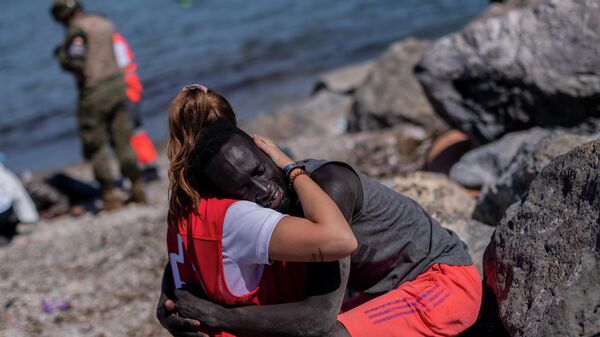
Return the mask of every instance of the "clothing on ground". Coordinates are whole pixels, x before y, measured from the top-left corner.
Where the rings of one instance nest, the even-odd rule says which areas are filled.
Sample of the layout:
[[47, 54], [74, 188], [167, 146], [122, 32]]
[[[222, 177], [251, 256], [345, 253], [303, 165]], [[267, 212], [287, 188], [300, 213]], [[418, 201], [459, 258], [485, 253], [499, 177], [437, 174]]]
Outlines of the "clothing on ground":
[[19, 179], [9, 170], [0, 163], [0, 199], [5, 200], [0, 203], [5, 206], [0, 211], [4, 211], [12, 206], [19, 222], [26, 223], [34, 223], [39, 221], [39, 215], [33, 202]]

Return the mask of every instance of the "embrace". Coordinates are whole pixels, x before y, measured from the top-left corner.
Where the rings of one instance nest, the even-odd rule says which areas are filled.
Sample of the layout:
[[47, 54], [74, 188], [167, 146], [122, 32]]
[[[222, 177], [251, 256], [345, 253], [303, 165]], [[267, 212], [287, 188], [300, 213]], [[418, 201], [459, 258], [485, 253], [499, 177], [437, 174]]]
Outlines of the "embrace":
[[162, 291], [157, 308], [157, 318], [173, 336], [456, 336], [472, 325], [477, 318], [481, 300], [481, 279], [468, 254], [468, 249], [455, 233], [442, 227], [416, 202], [372, 180], [349, 164], [322, 160], [293, 161], [268, 139], [249, 135], [237, 128], [235, 114], [225, 98], [201, 85], [186, 86], [172, 102], [169, 113], [169, 139], [168, 146], [170, 190], [167, 243], [169, 260], [164, 272]]

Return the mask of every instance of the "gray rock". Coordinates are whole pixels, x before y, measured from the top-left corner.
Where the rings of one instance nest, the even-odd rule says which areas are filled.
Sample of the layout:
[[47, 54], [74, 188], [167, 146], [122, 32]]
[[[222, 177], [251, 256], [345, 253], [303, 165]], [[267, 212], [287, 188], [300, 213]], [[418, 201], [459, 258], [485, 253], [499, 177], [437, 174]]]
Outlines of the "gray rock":
[[451, 179], [466, 187], [474, 189], [479, 189], [483, 186], [493, 183], [502, 173], [511, 162], [513, 158], [522, 145], [528, 143], [536, 143], [542, 138], [548, 135], [552, 131], [539, 128], [534, 128], [530, 130], [509, 133], [498, 140], [474, 149], [462, 156], [460, 160], [452, 166], [449, 175]]
[[274, 113], [262, 114], [255, 116], [252, 120], [242, 123], [241, 128], [250, 133], [256, 133], [279, 141], [301, 135], [305, 136], [309, 135], [337, 135], [345, 132], [347, 125], [347, 119], [352, 103], [351, 97], [326, 91], [322, 91], [300, 103], [291, 106], [285, 107]]
[[443, 38], [433, 44], [415, 69], [416, 74], [436, 112], [452, 126], [468, 134], [477, 142], [485, 143], [496, 139], [508, 132], [530, 128], [534, 126], [567, 128], [584, 133], [592, 133], [600, 130], [600, 41], [600, 3], [596, 0], [537, 0], [532, 8], [510, 11], [503, 15], [474, 22], [462, 31]]
[[477, 201], [477, 205], [473, 213], [473, 218], [494, 227], [500, 221], [508, 207], [514, 203], [521, 200], [526, 194], [530, 184], [540, 171], [554, 158], [565, 153], [582, 144], [600, 136], [584, 136], [555, 131], [534, 142], [530, 141], [524, 142], [511, 161], [504, 169], [499, 178], [489, 184], [485, 185]]
[[425, 41], [410, 38], [392, 44], [375, 63], [366, 81], [355, 93], [355, 99], [349, 124], [349, 131], [358, 131], [373, 130], [392, 126], [396, 124], [407, 122], [425, 127], [431, 131], [437, 131], [444, 128], [445, 124], [435, 115], [413, 74], [413, 67], [422, 56], [428, 45]]
[[[131, 204], [113, 212], [102, 212], [94, 216], [87, 214], [78, 217], [64, 216], [42, 221], [28, 235], [17, 235], [8, 246], [0, 248], [0, 336], [12, 337], [27, 336], [47, 337], [52, 336], [131, 336], [160, 337], [167, 335], [153, 314], [161, 284], [161, 275], [167, 260], [165, 243], [168, 179], [146, 186], [150, 205]], [[44, 299], [67, 300], [72, 307], [67, 310], [58, 310], [50, 314], [44, 313], [41, 306]], [[84, 175], [93, 178], [89, 165], [79, 165], [67, 171], [81, 179]], [[73, 171], [81, 171], [83, 175], [75, 175]], [[166, 156], [162, 155], [159, 160], [165, 162]]]
[[448, 179], [445, 175], [427, 172], [415, 172], [402, 177], [395, 178], [391, 184], [393, 189], [415, 200], [435, 218], [443, 226], [457, 233], [461, 240], [468, 245], [470, 255], [478, 269], [482, 272], [482, 260], [484, 251], [489, 243], [493, 228], [469, 218], [475, 204], [474, 199], [460, 186]]
[[475, 204], [475, 200], [464, 188], [452, 181], [446, 176], [442, 174], [427, 172], [414, 172], [401, 177], [396, 177], [393, 181], [393, 185], [395, 190], [415, 200], [428, 211], [432, 215], [439, 215], [438, 218], [460, 218], [469, 219]]
[[389, 177], [399, 174], [415, 171], [425, 163], [426, 151], [430, 145], [430, 136], [424, 129], [413, 126], [399, 125], [393, 128], [378, 131], [336, 135], [332, 134], [319, 134], [301, 135], [290, 139], [282, 144], [290, 149], [295, 158], [299, 159], [306, 158], [323, 158], [347, 162], [356, 166], [369, 176], [378, 178]]
[[494, 17], [499, 16], [506, 14], [509, 10], [528, 8], [532, 7], [536, 0], [492, 0], [490, 4], [482, 14], [477, 17], [474, 21], [480, 21], [490, 17]]
[[498, 301], [500, 318], [512, 337], [581, 336], [598, 336], [600, 332], [600, 169], [600, 139], [586, 144], [552, 160], [532, 182], [525, 200], [512, 205], [498, 226], [484, 255], [484, 271], [486, 282], [493, 290]]
[[363, 84], [371, 70], [373, 65], [372, 61], [362, 63], [353, 65], [334, 70], [326, 73], [320, 76], [312, 92], [318, 92], [322, 90], [325, 90], [341, 94], [352, 94], [357, 88]]

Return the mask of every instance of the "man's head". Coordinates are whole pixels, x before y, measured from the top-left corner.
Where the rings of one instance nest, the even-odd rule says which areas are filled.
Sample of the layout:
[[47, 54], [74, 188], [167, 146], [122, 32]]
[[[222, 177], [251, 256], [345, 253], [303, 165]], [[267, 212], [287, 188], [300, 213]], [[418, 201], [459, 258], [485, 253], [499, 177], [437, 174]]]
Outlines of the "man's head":
[[81, 4], [79, 0], [54, 0], [50, 9], [51, 14], [56, 21], [66, 25], [69, 21], [77, 12], [82, 10]]
[[291, 204], [290, 194], [283, 174], [263, 151], [257, 147], [251, 137], [238, 128], [226, 123], [216, 123], [206, 128], [191, 154], [191, 162], [194, 184], [199, 190], [204, 192], [208, 191], [216, 195], [231, 198], [252, 201], [264, 207], [272, 208], [282, 212], [288, 212]]

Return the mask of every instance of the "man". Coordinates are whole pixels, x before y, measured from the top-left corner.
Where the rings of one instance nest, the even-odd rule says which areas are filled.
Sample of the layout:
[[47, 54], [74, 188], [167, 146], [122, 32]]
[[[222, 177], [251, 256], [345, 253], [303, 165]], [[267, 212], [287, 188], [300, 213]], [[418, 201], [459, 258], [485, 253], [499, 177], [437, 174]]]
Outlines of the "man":
[[130, 201], [142, 203], [146, 202], [141, 174], [137, 166], [135, 154], [129, 144], [132, 131], [132, 123], [126, 108], [125, 84], [123, 80], [123, 74], [117, 63], [112, 41], [114, 30], [112, 23], [100, 15], [84, 13], [79, 0], [54, 0], [51, 9], [52, 16], [67, 29], [64, 42], [55, 49], [55, 54], [64, 70], [73, 73], [79, 90], [79, 106], [77, 114], [79, 131], [83, 145], [84, 158], [91, 163], [96, 178], [101, 185], [104, 208], [108, 210], [118, 208], [123, 205], [116, 190], [108, 156], [108, 146], [107, 137], [114, 149], [123, 175], [130, 179], [132, 183]]
[[[193, 336], [192, 329], [200, 323], [179, 316], [197, 319], [205, 326], [245, 334], [272, 335], [389, 336], [440, 336], [457, 335], [475, 322], [481, 298], [481, 280], [469, 257], [466, 247], [453, 232], [444, 229], [415, 202], [371, 180], [350, 165], [337, 162], [307, 160], [301, 162], [312, 177], [337, 204], [351, 226], [360, 246], [351, 256], [349, 277], [346, 261], [342, 260], [339, 266], [315, 264], [310, 266], [328, 272], [325, 277], [316, 272], [308, 275], [307, 287], [309, 296], [303, 301], [278, 305], [250, 306], [235, 308], [225, 308], [194, 297], [187, 291], [175, 290], [177, 314], [171, 314], [173, 303], [165, 300], [169, 289], [169, 275], [165, 275], [163, 291], [157, 313], [159, 320], [176, 336]], [[281, 212], [301, 215], [301, 209], [295, 197], [287, 187], [282, 173], [266, 155], [260, 151], [248, 136], [239, 129], [217, 125], [208, 127], [194, 150], [200, 152], [204, 148], [219, 148], [219, 153], [201, 168], [205, 178], [201, 183], [219, 196], [252, 201], [265, 206], [270, 205], [272, 196], [281, 191], [289, 202], [281, 202], [277, 205], [292, 205], [287, 209], [277, 209]], [[343, 294], [346, 277], [349, 287], [362, 293], [336, 321], [339, 299]], [[324, 288], [317, 287], [323, 281]]]

